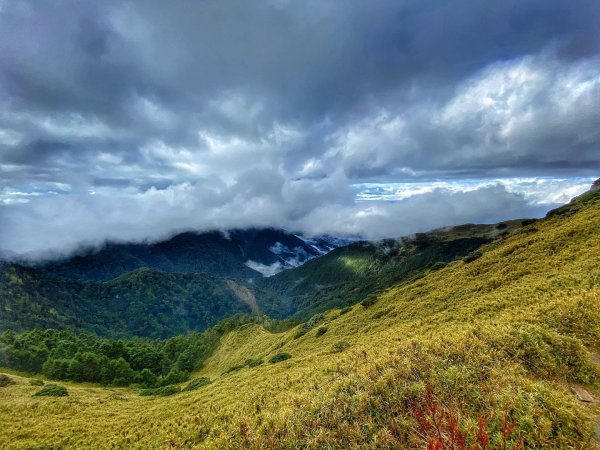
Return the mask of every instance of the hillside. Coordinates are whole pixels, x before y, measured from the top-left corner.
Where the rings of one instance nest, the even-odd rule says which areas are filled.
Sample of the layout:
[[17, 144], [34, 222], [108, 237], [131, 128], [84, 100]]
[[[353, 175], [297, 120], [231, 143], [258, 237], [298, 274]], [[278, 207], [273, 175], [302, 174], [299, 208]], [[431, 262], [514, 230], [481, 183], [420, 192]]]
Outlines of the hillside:
[[246, 230], [232, 230], [226, 234], [218, 232], [206, 233], [182, 233], [162, 242], [131, 244], [109, 243], [100, 248], [83, 248], [77, 254], [66, 259], [58, 259], [36, 264], [35, 267], [52, 274], [75, 279], [106, 281], [140, 268], [149, 268], [159, 271], [177, 273], [204, 273], [213, 276], [245, 280], [261, 277], [261, 272], [254, 269], [264, 266], [273, 266], [272, 270], [280, 270], [300, 264], [333, 248], [327, 241], [308, 242], [292, 234], [280, 230], [270, 229], [250, 229]]
[[253, 287], [238, 281], [221, 279], [198, 273], [182, 274], [158, 272], [148, 269], [139, 269], [107, 282], [73, 280], [44, 273], [39, 270], [15, 265], [5, 264], [0, 266], [0, 328], [18, 331], [37, 328], [62, 328], [66, 327], [112, 337], [127, 336], [166, 337], [206, 329], [221, 320], [237, 313], [249, 313], [255, 310]]
[[[496, 225], [469, 225], [419, 234], [415, 237], [371, 243], [359, 242], [341, 247], [297, 267], [285, 270], [274, 276], [264, 278], [258, 273], [249, 282], [193, 272], [185, 273], [173, 272], [174, 267], [153, 263], [148, 254], [171, 255], [165, 261], [194, 261], [194, 269], [222, 273], [218, 266], [230, 264], [250, 270], [240, 261], [230, 262], [236, 252], [224, 250], [223, 245], [240, 242], [239, 235], [226, 239], [216, 233], [209, 238], [221, 242], [212, 249], [216, 252], [200, 253], [197, 246], [207, 247], [207, 235], [180, 235], [167, 243], [155, 244], [161, 251], [138, 245], [106, 247], [99, 253], [85, 257], [76, 257], [66, 262], [42, 267], [29, 267], [12, 264], [0, 264], [0, 326], [18, 331], [40, 328], [60, 328], [67, 327], [108, 337], [133, 336], [163, 338], [193, 331], [201, 331], [236, 313], [262, 313], [282, 319], [292, 316], [297, 320], [305, 320], [314, 314], [336, 307], [355, 304], [392, 285], [412, 279], [468, 254], [483, 244], [506, 236], [521, 226], [523, 221], [512, 221]], [[268, 262], [273, 258], [285, 258], [285, 249], [301, 240], [305, 246], [315, 245], [291, 235], [262, 231], [244, 231], [247, 241], [243, 256]], [[103, 273], [104, 263], [115, 275], [130, 263], [129, 256], [142, 250], [150, 252], [136, 262], [172, 269], [167, 271], [145, 268], [139, 268], [107, 281], [79, 279], [82, 273], [91, 274]], [[297, 254], [309, 255], [300, 247], [295, 247]], [[277, 247], [269, 246], [274, 239], [279, 239]], [[315, 252], [326, 243], [316, 243]], [[226, 255], [219, 262], [218, 251]], [[124, 264], [111, 263], [122, 258]], [[188, 266], [180, 265], [178, 271]]]
[[272, 277], [257, 280], [256, 285], [273, 294], [272, 298], [278, 303], [263, 305], [262, 310], [276, 317], [285, 317], [291, 315], [305, 319], [316, 313], [325, 311], [334, 307], [346, 307], [373, 297], [376, 293], [396, 284], [420, 277], [428, 270], [435, 270], [474, 251], [484, 244], [507, 236], [532, 220], [515, 220], [492, 225], [479, 225], [471, 224], [436, 230], [398, 239], [388, 239], [378, 242], [358, 242], [338, 248], [319, 258], [310, 261], [298, 268], [282, 272]]
[[139, 390], [127, 388], [104, 388], [66, 382], [68, 397], [33, 397], [40, 387], [32, 385], [25, 374], [9, 374], [13, 383], [1, 388], [0, 405], [0, 446], [7, 448], [55, 447], [80, 448], [540, 448], [595, 448], [594, 433], [600, 414], [598, 403], [581, 402], [571, 389], [600, 397], [600, 372], [596, 364], [600, 342], [600, 194], [597, 190], [508, 236], [481, 247], [481, 253], [425, 273], [424, 277], [385, 289], [366, 305], [356, 305], [350, 310], [333, 310], [296, 328], [276, 334], [257, 324], [243, 324], [225, 335], [195, 377], [209, 377], [212, 383], [197, 382], [197, 389], [166, 396], [139, 396]]

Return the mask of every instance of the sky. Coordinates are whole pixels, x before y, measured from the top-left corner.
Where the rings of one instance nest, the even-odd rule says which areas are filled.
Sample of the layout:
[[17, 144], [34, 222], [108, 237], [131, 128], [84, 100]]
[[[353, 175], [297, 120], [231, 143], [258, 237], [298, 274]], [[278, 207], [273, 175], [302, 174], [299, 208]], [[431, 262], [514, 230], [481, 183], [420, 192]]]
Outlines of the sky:
[[98, 245], [106, 240], [129, 241], [159, 240], [182, 230], [207, 230], [270, 226], [306, 234], [350, 234], [372, 239], [405, 235], [447, 225], [542, 216], [546, 211], [584, 191], [600, 173], [600, 3], [596, 0], [358, 0], [172, 1], [0, 0], [0, 247], [5, 255], [21, 254], [31, 257], [70, 252], [82, 245]]

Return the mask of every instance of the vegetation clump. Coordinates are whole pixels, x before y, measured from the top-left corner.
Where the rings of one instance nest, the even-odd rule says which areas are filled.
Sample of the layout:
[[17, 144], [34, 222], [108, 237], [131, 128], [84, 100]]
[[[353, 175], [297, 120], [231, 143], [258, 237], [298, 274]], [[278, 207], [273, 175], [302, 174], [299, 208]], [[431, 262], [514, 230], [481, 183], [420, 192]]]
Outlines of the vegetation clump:
[[284, 361], [289, 359], [293, 356], [292, 355], [286, 352], [281, 352], [276, 354], [269, 359], [269, 362], [272, 364]]
[[256, 367], [263, 364], [264, 363], [263, 359], [258, 358], [256, 359], [247, 359], [246, 362], [245, 362], [248, 367]]
[[332, 353], [340, 353], [346, 350], [350, 347], [350, 344], [348, 342], [344, 341], [340, 341], [333, 345], [332, 350], [331, 348]]
[[352, 306], [346, 306], [340, 310], [339, 315], [341, 316], [348, 313], [352, 311]]
[[0, 387], [5, 387], [12, 384], [15, 384], [14, 380], [9, 376], [5, 374], [0, 374]]
[[195, 390], [208, 385], [212, 383], [211, 379], [207, 377], [199, 377], [191, 380], [182, 390], [183, 391], [190, 391]]
[[324, 315], [320, 313], [314, 315], [306, 322], [301, 326], [294, 336], [294, 339], [300, 338], [317, 325], [324, 320]]
[[361, 303], [362, 306], [366, 308], [368, 308], [374, 305], [377, 301], [377, 296], [373, 293], [366, 297]]
[[328, 330], [328, 328], [324, 326], [318, 328], [316, 333], [315, 334], [316, 337], [319, 337], [325, 334]]
[[40, 379], [33, 378], [29, 380], [29, 384], [33, 386], [42, 386], [44, 385], [44, 381]]
[[463, 256], [463, 261], [466, 263], [470, 263], [480, 258], [483, 254], [481, 251], [477, 250], [475, 251], [470, 253], [464, 257]]
[[163, 397], [177, 394], [180, 391], [177, 385], [167, 385], [162, 387], [154, 388], [150, 388], [142, 390], [139, 395], [142, 396], [159, 396]]
[[47, 384], [40, 390], [32, 395], [39, 397], [49, 396], [54, 397], [61, 397], [68, 396], [68, 390], [63, 386], [55, 384]]

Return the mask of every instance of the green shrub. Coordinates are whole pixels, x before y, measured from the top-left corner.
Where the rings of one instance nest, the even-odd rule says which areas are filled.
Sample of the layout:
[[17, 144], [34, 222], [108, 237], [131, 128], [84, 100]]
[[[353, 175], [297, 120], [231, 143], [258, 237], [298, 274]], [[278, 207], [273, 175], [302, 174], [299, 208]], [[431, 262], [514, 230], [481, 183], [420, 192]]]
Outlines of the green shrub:
[[44, 396], [63, 397], [69, 395], [67, 390], [64, 386], [53, 384], [47, 384], [39, 391], [32, 395], [37, 396]]
[[276, 363], [287, 360], [291, 358], [291, 354], [284, 352], [280, 352], [270, 358], [269, 361], [271, 364]]
[[317, 332], [316, 333], [316, 337], [320, 337], [321, 336], [327, 332], [328, 328], [323, 326], [323, 327], [318, 328]]
[[305, 335], [309, 330], [309, 329], [302, 327], [294, 334], [293, 339], [297, 339]]
[[294, 334], [294, 339], [297, 339], [303, 336], [318, 324], [324, 320], [324, 315], [321, 313], [312, 316], [307, 322], [302, 325], [298, 331]]
[[352, 306], [347, 306], [343, 308], [342, 308], [339, 313], [340, 316], [349, 313], [351, 310], [352, 312]]
[[249, 367], [255, 367], [263, 364], [264, 361], [261, 359], [250, 359], [246, 360], [246, 365]]
[[163, 387], [155, 388], [151, 388], [142, 390], [139, 395], [142, 396], [169, 396], [179, 393], [179, 388], [175, 385], [168, 385]]
[[361, 304], [363, 307], [367, 308], [374, 305], [377, 301], [377, 297], [375, 295], [371, 294], [362, 301]]
[[0, 387], [4, 387], [13, 384], [15, 384], [14, 380], [12, 378], [5, 374], [0, 374]]
[[207, 377], [199, 377], [191, 380], [182, 390], [183, 391], [190, 391], [195, 390], [210, 384], [213, 383], [211, 379]]
[[391, 309], [389, 308], [387, 309], [378, 311], [372, 315], [372, 319], [376, 320], [381, 318], [385, 316], [391, 312]]
[[245, 367], [246, 367], [246, 364], [239, 364], [231, 367], [221, 374], [223, 375], [230, 374], [228, 373], [234, 372], [240, 370]]
[[320, 313], [314, 315], [305, 323], [304, 327], [311, 329], [324, 320], [324, 315]]
[[434, 263], [433, 263], [430, 268], [434, 271], [439, 270], [447, 266], [447, 263], [442, 261], [438, 261]]
[[29, 384], [33, 386], [42, 386], [44, 385], [44, 381], [40, 379], [30, 379]]
[[474, 261], [478, 259], [482, 256], [483, 256], [482, 252], [478, 250], [475, 251], [470, 253], [464, 257], [463, 256], [463, 260], [465, 263], [469, 263]]
[[348, 342], [344, 341], [340, 341], [333, 345], [332, 349], [332, 353], [338, 353], [342, 352], [346, 350], [350, 347], [350, 344]]

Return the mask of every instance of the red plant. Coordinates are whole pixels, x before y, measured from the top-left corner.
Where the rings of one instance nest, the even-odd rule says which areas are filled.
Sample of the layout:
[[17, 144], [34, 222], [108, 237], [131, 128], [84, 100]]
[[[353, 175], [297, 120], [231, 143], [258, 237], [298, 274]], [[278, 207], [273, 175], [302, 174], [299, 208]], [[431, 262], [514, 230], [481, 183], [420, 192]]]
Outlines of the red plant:
[[[427, 450], [467, 450], [467, 437], [460, 431], [459, 414], [442, 404], [435, 396], [430, 386], [426, 386], [422, 401], [412, 403], [411, 410], [413, 415], [418, 424], [417, 433], [427, 446]], [[478, 421], [477, 433], [470, 440], [474, 443], [470, 450], [491, 450], [490, 445], [491, 438], [487, 431], [488, 427], [484, 418], [480, 417]], [[502, 418], [501, 433], [502, 440], [501, 445], [492, 450], [507, 450], [511, 435], [517, 426], [509, 421], [506, 414]], [[509, 449], [516, 450], [525, 447], [522, 438]]]

